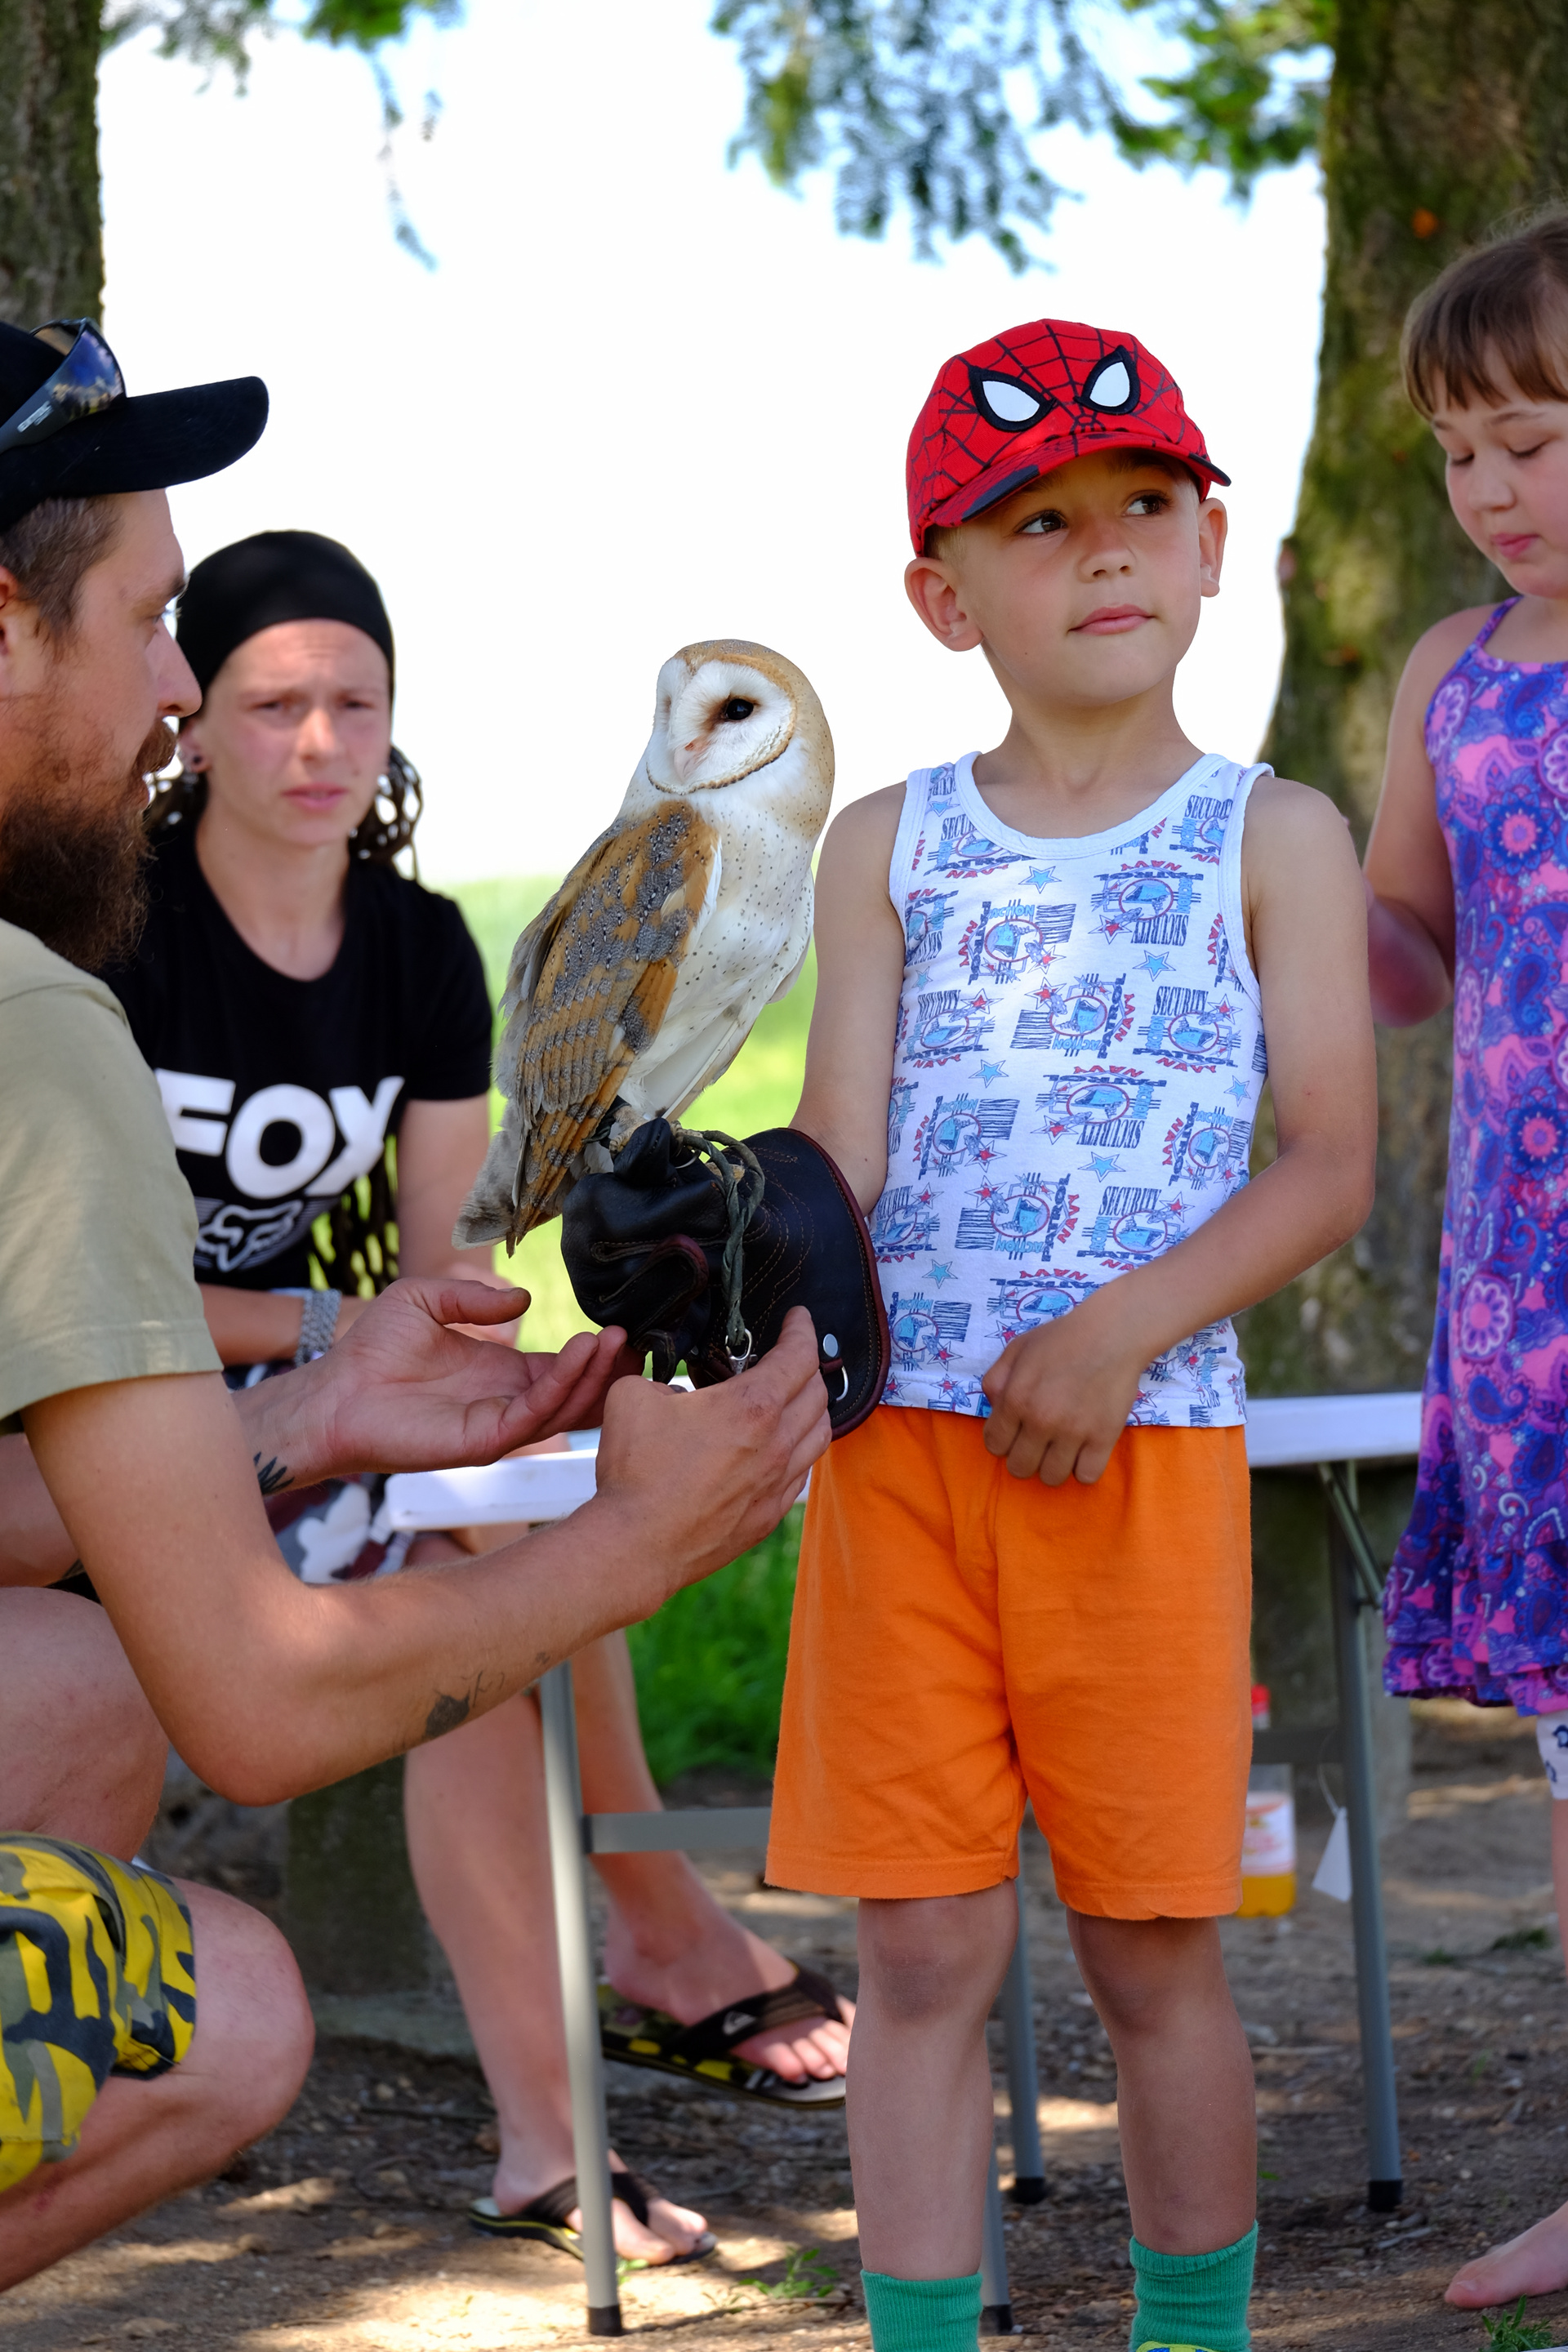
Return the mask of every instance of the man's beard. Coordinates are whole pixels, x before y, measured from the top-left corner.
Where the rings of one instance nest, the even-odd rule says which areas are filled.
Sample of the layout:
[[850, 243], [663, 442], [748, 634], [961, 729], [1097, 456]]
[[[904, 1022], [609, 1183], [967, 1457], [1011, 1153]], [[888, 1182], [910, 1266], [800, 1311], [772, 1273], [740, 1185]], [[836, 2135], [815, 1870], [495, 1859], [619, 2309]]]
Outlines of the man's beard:
[[173, 730], [160, 720], [118, 780], [108, 772], [105, 751], [74, 754], [58, 748], [64, 730], [40, 730], [0, 812], [0, 919], [35, 934], [44, 945], [75, 964], [93, 971], [129, 957], [136, 946], [147, 912], [146, 865], [150, 852], [142, 823], [147, 796], [143, 779], [170, 763], [176, 747]]

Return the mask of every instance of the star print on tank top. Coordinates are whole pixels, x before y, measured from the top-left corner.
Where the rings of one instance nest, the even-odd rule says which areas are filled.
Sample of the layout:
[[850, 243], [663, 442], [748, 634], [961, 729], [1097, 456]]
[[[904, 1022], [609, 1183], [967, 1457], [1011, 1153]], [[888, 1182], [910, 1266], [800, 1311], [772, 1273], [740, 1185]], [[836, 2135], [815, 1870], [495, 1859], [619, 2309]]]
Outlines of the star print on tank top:
[[[1098, 1287], [1173, 1248], [1246, 1182], [1254, 1118], [1267, 1067], [1259, 994], [1245, 946], [1240, 892], [1241, 840], [1247, 794], [1264, 769], [1206, 755], [1129, 824], [1083, 838], [1037, 839], [1003, 825], [980, 797], [969, 756], [910, 776], [889, 882], [907, 938], [889, 1105], [888, 1181], [870, 1222], [893, 1342], [886, 1403], [986, 1415], [981, 1379], [1013, 1338], [1064, 1315]], [[1235, 1425], [1245, 1420], [1245, 1382], [1229, 1320], [1200, 1329], [1145, 1369], [1130, 1422], [1180, 1426]]]

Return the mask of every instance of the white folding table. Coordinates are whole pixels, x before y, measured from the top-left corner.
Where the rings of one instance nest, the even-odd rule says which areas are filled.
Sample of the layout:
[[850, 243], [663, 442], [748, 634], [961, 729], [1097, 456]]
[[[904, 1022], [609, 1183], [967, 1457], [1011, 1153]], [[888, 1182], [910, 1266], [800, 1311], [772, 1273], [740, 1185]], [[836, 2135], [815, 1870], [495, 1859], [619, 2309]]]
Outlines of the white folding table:
[[[1247, 1451], [1251, 1467], [1315, 1467], [1328, 1504], [1339, 1721], [1328, 1727], [1255, 1733], [1255, 1760], [1310, 1764], [1339, 1759], [1344, 1768], [1352, 1868], [1355, 1952], [1370, 2156], [1368, 2201], [1373, 2210], [1393, 2210], [1402, 2192], [1392, 2042], [1377, 1848], [1369, 1694], [1359, 1613], [1378, 1604], [1382, 1582], [1355, 1505], [1355, 1463], [1406, 1458], [1417, 1450], [1419, 1396], [1396, 1394], [1255, 1401], [1249, 1408]], [[546, 1673], [540, 1684], [550, 1843], [590, 2335], [622, 2334], [613, 2234], [603, 2064], [585, 1863], [595, 1853], [678, 1850], [689, 1853], [766, 1845], [770, 1808], [709, 1808], [610, 1814], [583, 1813], [570, 1663]], [[483, 1469], [400, 1475], [389, 1479], [385, 1502], [393, 1530], [553, 1520], [568, 1516], [595, 1494], [596, 1440], [584, 1433], [568, 1453], [516, 1458]], [[1037, 2125], [1037, 2084], [1020, 1873], [1018, 1935], [999, 2002], [1005, 2034], [1016, 2202], [1039, 2202], [1046, 2189]], [[984, 2325], [993, 2334], [1013, 2330], [995, 2154], [992, 2153], [982, 2256]]]
[[1337, 1723], [1319, 1729], [1287, 1728], [1254, 1733], [1254, 1760], [1309, 1765], [1337, 1759], [1343, 1770], [1352, 1868], [1352, 1907], [1368, 2145], [1368, 2206], [1373, 2211], [1392, 2211], [1401, 2201], [1402, 2172], [1377, 1830], [1370, 1693], [1361, 1620], [1363, 1611], [1381, 1609], [1383, 1579], [1358, 1513], [1356, 1465], [1413, 1458], [1418, 1451], [1421, 1400], [1417, 1391], [1257, 1400], [1248, 1406], [1247, 1451], [1250, 1468], [1315, 1468], [1327, 1505], [1331, 1609], [1339, 1704]]

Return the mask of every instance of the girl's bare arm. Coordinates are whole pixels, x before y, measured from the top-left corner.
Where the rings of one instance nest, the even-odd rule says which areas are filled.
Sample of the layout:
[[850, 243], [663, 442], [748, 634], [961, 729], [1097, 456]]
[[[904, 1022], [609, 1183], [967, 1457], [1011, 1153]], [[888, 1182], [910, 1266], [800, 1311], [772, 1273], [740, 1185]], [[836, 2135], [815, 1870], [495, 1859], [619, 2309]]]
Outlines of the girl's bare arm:
[[482, 1161], [489, 1140], [489, 1097], [484, 1095], [454, 1100], [411, 1100], [405, 1104], [398, 1130], [398, 1217], [400, 1269], [404, 1274], [494, 1281], [493, 1251], [488, 1244], [458, 1250], [451, 1240], [453, 1225]]
[[1447, 671], [1475, 635], [1485, 611], [1459, 612], [1436, 625], [1418, 641], [1406, 664], [1391, 718], [1384, 783], [1364, 863], [1368, 911], [1368, 950], [1373, 1018], [1388, 1026], [1411, 1026], [1440, 1010], [1451, 997], [1455, 931], [1453, 883], [1447, 846], [1437, 823], [1434, 776], [1425, 744], [1425, 723], [1429, 702]]
[[792, 1124], [827, 1150], [868, 1214], [882, 1192], [887, 1178], [887, 1120], [905, 943], [902, 925], [889, 896], [889, 866], [905, 796], [902, 784], [869, 794], [843, 811], [826, 834], [816, 883], [815, 934], [818, 968], [817, 993], [810, 1029], [803, 1095]]

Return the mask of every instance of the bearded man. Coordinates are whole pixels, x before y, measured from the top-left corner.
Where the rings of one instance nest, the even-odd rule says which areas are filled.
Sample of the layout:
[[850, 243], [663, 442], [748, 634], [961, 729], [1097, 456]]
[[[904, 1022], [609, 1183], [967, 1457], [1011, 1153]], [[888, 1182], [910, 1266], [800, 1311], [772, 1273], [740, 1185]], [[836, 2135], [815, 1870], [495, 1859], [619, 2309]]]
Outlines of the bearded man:
[[[728, 1387], [685, 1397], [637, 1380], [618, 1332], [580, 1336], [555, 1358], [488, 1347], [447, 1327], [510, 1320], [526, 1295], [462, 1282], [395, 1284], [327, 1357], [237, 1397], [225, 1387], [192, 1275], [195, 1219], [155, 1087], [96, 967], [135, 937], [147, 772], [168, 758], [169, 723], [200, 698], [163, 617], [184, 576], [163, 490], [241, 457], [264, 427], [267, 394], [254, 378], [132, 399], [97, 330], [78, 320], [29, 335], [0, 324], [0, 2288], [16, 2283], [178, 2188], [207, 2177], [289, 2109], [310, 2053], [310, 2013], [289, 1951], [264, 1918], [214, 1890], [168, 1881], [133, 1864], [156, 1807], [166, 1737], [209, 1784], [241, 1803], [265, 1804], [348, 1775], [487, 1710], [584, 1643], [642, 1616], [762, 1537], [794, 1500], [829, 1433], [810, 1320], [797, 1308], [773, 1354]], [[416, 1569], [388, 1580], [308, 1588], [290, 1576], [269, 1533], [261, 1495], [336, 1475], [476, 1462], [603, 1416], [598, 1496], [569, 1523], [456, 1568]], [[53, 1589], [79, 1561], [101, 1603]]]

